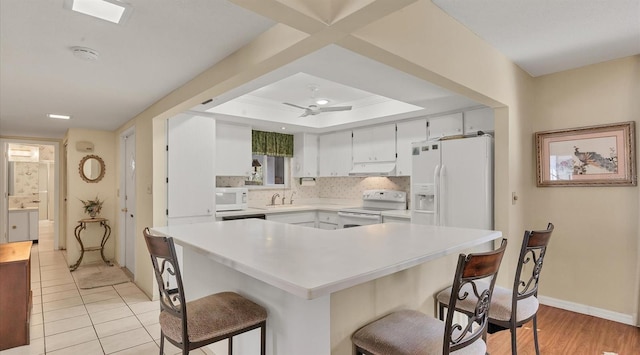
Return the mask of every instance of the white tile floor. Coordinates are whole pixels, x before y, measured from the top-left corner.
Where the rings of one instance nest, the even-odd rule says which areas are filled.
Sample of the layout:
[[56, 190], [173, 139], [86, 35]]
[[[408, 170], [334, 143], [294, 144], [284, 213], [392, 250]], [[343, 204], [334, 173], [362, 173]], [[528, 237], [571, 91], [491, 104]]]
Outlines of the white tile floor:
[[[41, 221], [39, 243], [33, 245], [31, 258], [33, 303], [29, 345], [0, 351], [0, 355], [35, 354], [70, 354], [74, 355], [115, 354], [158, 355], [159, 351], [160, 328], [158, 323], [159, 305], [157, 301], [152, 301], [133, 283], [128, 283], [91, 289], [79, 289], [76, 284], [68, 268], [63, 251], [53, 251], [53, 226], [51, 222]], [[181, 351], [165, 340], [165, 354], [177, 354]], [[212, 354], [211, 352], [198, 349], [190, 354]]]

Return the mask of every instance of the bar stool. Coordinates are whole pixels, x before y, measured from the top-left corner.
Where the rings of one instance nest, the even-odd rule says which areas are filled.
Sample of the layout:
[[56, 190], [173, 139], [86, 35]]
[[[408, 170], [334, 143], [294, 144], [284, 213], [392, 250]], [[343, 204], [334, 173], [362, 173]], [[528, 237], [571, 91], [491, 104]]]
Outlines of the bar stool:
[[[188, 354], [190, 350], [196, 349], [224, 339], [228, 339], [228, 354], [231, 355], [233, 350], [233, 336], [259, 328], [261, 329], [261, 354], [265, 355], [266, 325], [267, 312], [264, 308], [234, 292], [225, 292], [213, 294], [193, 301], [185, 302], [185, 298], [182, 280], [174, 245], [173, 238], [151, 235], [148, 227], [142, 231], [151, 257], [156, 279], [159, 287], [161, 312], [159, 318], [161, 328], [160, 355], [164, 353], [164, 338], [181, 349], [183, 354]], [[175, 285], [171, 289], [169, 285]]]
[[466, 286], [467, 285], [476, 299], [474, 315], [470, 316], [468, 325], [453, 324], [453, 311], [444, 322], [414, 310], [397, 311], [366, 325], [355, 332], [352, 338], [356, 355], [413, 355], [446, 354], [485, 354], [488, 310], [497, 273], [508, 241], [504, 238], [499, 249], [490, 252], [465, 255], [460, 253], [452, 288], [458, 291], [449, 299], [448, 306], [455, 309], [457, 303], [467, 298]]
[[[537, 297], [539, 278], [550, 237], [555, 226], [550, 222], [546, 230], [538, 231], [525, 231], [514, 281], [512, 289], [495, 286], [489, 314], [489, 333], [502, 330], [510, 329], [512, 354], [517, 355], [516, 329], [533, 319], [533, 331], [536, 354], [539, 354], [539, 348], [537, 330], [537, 312], [539, 305]], [[443, 319], [444, 308], [454, 309], [459, 312], [469, 315], [473, 314], [474, 297], [472, 293], [468, 299], [459, 303], [453, 308], [447, 302], [453, 288], [449, 287], [439, 293], [436, 297], [439, 305], [439, 318]]]

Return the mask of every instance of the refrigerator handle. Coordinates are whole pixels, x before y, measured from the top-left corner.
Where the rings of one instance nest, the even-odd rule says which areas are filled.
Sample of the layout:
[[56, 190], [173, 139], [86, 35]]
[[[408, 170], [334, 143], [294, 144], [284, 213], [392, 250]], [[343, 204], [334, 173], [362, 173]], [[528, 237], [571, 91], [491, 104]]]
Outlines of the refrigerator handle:
[[439, 206], [440, 201], [439, 197], [440, 193], [440, 179], [439, 181], [441, 167], [439, 164], [435, 166], [434, 171], [434, 208], [433, 225], [440, 225], [440, 204]]
[[438, 225], [442, 226], [446, 226], [446, 205], [447, 198], [446, 171], [446, 167], [443, 163], [440, 168], [439, 175], [439, 193], [440, 201], [438, 219]]

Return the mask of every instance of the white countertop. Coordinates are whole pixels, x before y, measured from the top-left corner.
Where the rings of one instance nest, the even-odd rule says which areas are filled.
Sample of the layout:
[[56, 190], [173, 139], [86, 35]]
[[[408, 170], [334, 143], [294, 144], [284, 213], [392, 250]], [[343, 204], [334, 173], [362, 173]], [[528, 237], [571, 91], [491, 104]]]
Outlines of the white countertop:
[[311, 299], [322, 296], [400, 271], [425, 262], [500, 238], [503, 233], [494, 231], [430, 226], [402, 223], [392, 223], [371, 225], [354, 228], [331, 230], [316, 229], [257, 219], [245, 219], [229, 221], [191, 224], [153, 228], [154, 233], [174, 237], [176, 244], [193, 249], [222, 264], [302, 298]]

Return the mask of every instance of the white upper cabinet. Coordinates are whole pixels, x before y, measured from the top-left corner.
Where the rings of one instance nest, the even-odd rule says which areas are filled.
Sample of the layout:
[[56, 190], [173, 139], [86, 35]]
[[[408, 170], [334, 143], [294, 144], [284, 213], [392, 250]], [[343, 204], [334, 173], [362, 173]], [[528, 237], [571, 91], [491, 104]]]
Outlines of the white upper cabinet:
[[364, 163], [387, 162], [391, 162], [396, 160], [396, 123], [378, 126], [362, 128], [353, 130], [353, 163]]
[[306, 133], [294, 134], [294, 156], [292, 160], [293, 164], [292, 169], [292, 177], [318, 177], [318, 135]]
[[340, 176], [347, 176], [352, 167], [352, 135], [351, 131], [341, 131], [319, 136], [319, 176], [323, 177]]
[[428, 135], [429, 139], [434, 139], [444, 137], [463, 135], [463, 114], [461, 113], [454, 114], [430, 118], [429, 121], [429, 133]]
[[492, 108], [483, 108], [464, 112], [464, 135], [476, 135], [478, 131], [488, 132], [492, 132], [495, 130], [494, 125], [494, 113]]
[[397, 151], [396, 170], [397, 176], [410, 176], [412, 161], [411, 143], [427, 140], [427, 119], [420, 119], [406, 122], [401, 122], [397, 124]]
[[251, 150], [252, 135], [250, 126], [241, 126], [217, 122], [216, 133], [216, 176], [249, 176], [251, 172], [252, 155]]

